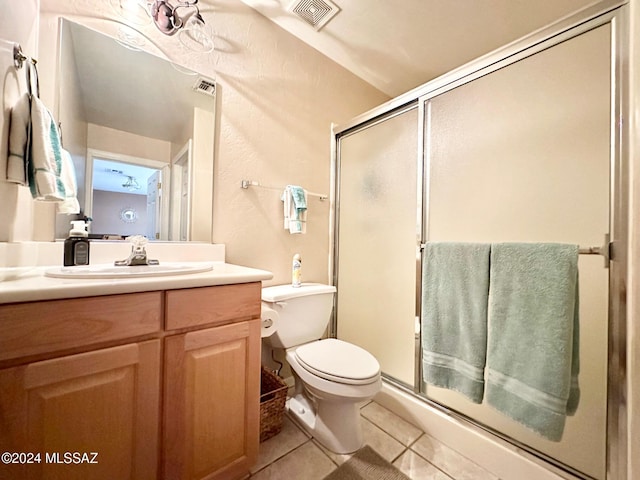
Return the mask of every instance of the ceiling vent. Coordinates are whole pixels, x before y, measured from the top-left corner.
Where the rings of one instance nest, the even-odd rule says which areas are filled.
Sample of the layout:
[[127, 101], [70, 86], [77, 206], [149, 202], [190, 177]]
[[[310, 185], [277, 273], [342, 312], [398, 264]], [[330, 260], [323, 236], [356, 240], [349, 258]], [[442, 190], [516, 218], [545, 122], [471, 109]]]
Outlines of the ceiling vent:
[[340, 11], [339, 7], [329, 0], [296, 0], [289, 6], [288, 11], [293, 13], [317, 30], [319, 30], [325, 25]]
[[208, 79], [204, 77], [199, 77], [192, 90], [211, 96], [215, 96], [216, 85], [214, 80]]

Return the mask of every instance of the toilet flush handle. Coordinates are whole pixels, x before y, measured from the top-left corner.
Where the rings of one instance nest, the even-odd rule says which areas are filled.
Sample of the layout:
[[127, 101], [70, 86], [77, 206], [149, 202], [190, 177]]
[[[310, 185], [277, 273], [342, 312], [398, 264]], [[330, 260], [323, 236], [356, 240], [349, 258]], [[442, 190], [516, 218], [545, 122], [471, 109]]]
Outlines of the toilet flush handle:
[[288, 304], [286, 303], [288, 302], [278, 301], [273, 303], [275, 303], [275, 305], [281, 306], [279, 307], [284, 307]]

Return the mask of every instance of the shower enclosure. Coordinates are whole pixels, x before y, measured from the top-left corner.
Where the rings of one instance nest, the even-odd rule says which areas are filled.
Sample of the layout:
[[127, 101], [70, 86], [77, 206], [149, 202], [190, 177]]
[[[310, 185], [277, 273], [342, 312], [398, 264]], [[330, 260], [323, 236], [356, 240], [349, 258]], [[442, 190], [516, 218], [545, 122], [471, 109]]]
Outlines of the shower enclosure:
[[[412, 392], [428, 404], [447, 411], [461, 422], [469, 422], [529, 452], [539, 460], [576, 476], [601, 480], [623, 477], [615, 459], [619, 458], [620, 418], [616, 363], [623, 347], [623, 298], [619, 290], [625, 271], [626, 230], [624, 192], [626, 185], [621, 139], [620, 110], [625, 86], [621, 72], [624, 57], [621, 22], [625, 8], [571, 18], [416, 89], [335, 130], [335, 231], [334, 280], [338, 288], [333, 335], [366, 348], [378, 358], [387, 381]], [[484, 404], [474, 404], [456, 392], [425, 384], [421, 379], [421, 337], [430, 334], [420, 328], [422, 251], [427, 241], [486, 242], [559, 242], [579, 245], [581, 399], [577, 413], [568, 419], [561, 442], [547, 440]]]

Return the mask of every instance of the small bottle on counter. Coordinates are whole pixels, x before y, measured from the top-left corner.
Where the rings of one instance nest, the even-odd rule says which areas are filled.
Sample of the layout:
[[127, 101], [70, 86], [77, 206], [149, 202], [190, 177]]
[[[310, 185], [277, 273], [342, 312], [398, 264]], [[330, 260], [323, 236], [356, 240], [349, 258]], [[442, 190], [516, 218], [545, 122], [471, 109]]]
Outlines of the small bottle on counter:
[[89, 253], [90, 246], [85, 221], [72, 221], [71, 223], [72, 227], [69, 233], [69, 237], [65, 240], [64, 247], [64, 266], [89, 265]]
[[295, 254], [293, 258], [292, 267], [292, 287], [300, 287], [302, 282], [301, 261], [301, 257], [299, 254]]

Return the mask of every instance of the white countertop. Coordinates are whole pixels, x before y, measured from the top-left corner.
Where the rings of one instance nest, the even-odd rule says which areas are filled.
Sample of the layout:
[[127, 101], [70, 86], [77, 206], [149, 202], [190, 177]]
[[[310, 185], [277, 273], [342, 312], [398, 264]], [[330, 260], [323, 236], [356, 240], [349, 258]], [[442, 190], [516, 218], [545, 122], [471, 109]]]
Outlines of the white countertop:
[[9, 303], [69, 298], [162, 290], [189, 288], [270, 280], [274, 276], [268, 271], [251, 268], [220, 262], [211, 262], [213, 269], [207, 272], [153, 277], [96, 279], [77, 278], [73, 279], [50, 278], [43, 274], [50, 266], [33, 266], [0, 268], [0, 304]]

